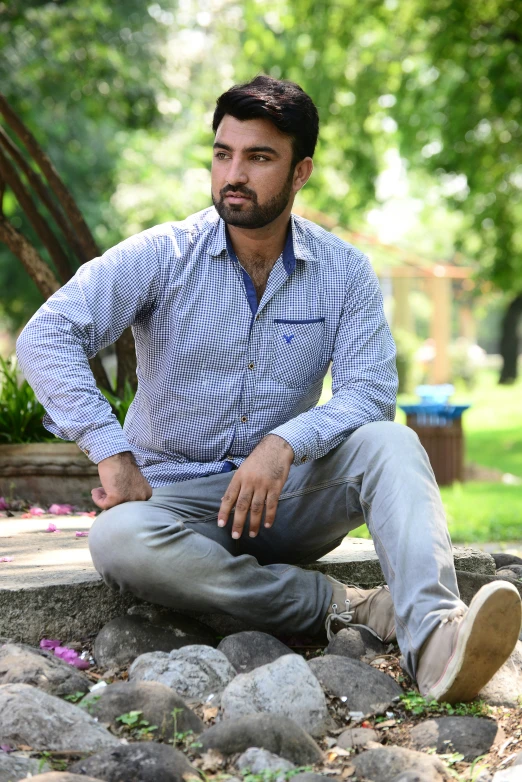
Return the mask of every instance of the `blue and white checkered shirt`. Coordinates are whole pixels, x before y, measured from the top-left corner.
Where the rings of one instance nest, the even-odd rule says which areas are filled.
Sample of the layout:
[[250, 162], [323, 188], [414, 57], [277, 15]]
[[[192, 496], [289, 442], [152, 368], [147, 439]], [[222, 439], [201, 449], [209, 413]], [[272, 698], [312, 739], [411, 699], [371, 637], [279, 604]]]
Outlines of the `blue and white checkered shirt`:
[[[295, 465], [323, 456], [364, 423], [394, 419], [397, 382], [394, 344], [384, 316], [379, 284], [367, 258], [357, 249], [312, 223], [293, 214], [285, 250], [272, 269], [259, 307], [252, 283], [233, 252], [225, 226], [213, 207], [179, 222], [163, 224], [131, 237], [85, 265], [37, 311], [18, 338], [17, 349], [20, 366], [47, 412], [44, 425], [59, 438], [75, 441], [94, 463], [120, 452], [132, 451], [143, 473], [153, 487], [225, 471], [241, 464], [263, 437], [271, 432], [287, 440], [295, 452]], [[100, 349], [114, 342], [128, 325], [133, 326], [137, 355], [138, 390], [122, 429], [104, 396], [97, 389], [88, 362]], [[332, 365], [332, 400], [316, 408], [330, 361]]]

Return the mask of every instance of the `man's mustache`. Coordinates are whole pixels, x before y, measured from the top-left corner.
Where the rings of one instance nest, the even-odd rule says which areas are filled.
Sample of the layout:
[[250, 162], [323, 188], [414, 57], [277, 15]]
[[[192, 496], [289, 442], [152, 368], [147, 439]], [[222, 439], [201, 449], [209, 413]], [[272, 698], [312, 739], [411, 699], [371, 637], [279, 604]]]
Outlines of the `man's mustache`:
[[253, 203], [257, 201], [257, 197], [255, 192], [243, 186], [227, 186], [220, 191], [220, 197], [223, 199], [227, 194], [231, 192], [241, 194], [252, 199]]

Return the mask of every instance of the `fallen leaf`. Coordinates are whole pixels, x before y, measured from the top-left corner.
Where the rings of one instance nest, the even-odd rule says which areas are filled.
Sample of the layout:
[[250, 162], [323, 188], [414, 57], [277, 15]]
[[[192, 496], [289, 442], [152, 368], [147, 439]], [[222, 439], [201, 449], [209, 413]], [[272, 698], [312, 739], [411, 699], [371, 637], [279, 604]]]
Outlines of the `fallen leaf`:
[[355, 767], [351, 765], [349, 766], [345, 766], [342, 771], [340, 776], [344, 779], [345, 779], [351, 776], [355, 773]]
[[203, 719], [205, 720], [214, 719], [217, 715], [219, 710], [218, 707], [204, 707], [203, 710]]
[[201, 755], [201, 761], [202, 759], [201, 767], [203, 771], [210, 771], [221, 768], [223, 766], [225, 759], [222, 753], [215, 749], [210, 749]]
[[49, 508], [49, 513], [57, 515], [67, 515], [73, 512], [73, 506], [69, 504], [63, 504], [53, 503]]
[[55, 639], [44, 639], [46, 638], [40, 640], [40, 648], [49, 650], [53, 650], [60, 646], [61, 642]]
[[375, 728], [379, 729], [383, 728], [392, 727], [396, 725], [396, 720], [394, 719], [390, 719], [383, 722], [376, 724]]

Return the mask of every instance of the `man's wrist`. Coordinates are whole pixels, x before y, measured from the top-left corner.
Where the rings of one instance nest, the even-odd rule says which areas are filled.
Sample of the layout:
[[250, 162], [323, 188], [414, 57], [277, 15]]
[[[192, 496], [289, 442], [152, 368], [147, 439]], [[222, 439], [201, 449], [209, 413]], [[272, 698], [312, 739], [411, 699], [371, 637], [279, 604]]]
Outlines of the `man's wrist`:
[[111, 464], [115, 465], [120, 464], [122, 465], [127, 464], [137, 465], [135, 459], [131, 451], [125, 451], [113, 455], [102, 460], [98, 464], [98, 466], [103, 465], [107, 465]]
[[262, 442], [272, 443], [272, 444], [277, 446], [288, 458], [290, 464], [292, 464], [295, 456], [292, 446], [283, 438], [273, 433], [266, 435]]

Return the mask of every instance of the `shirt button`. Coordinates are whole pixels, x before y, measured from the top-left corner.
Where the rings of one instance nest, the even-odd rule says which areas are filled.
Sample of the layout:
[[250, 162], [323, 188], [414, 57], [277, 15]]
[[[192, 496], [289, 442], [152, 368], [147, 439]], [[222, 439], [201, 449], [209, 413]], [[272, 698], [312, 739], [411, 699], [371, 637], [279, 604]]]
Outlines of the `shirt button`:
[[242, 418], [240, 419], [242, 423], [246, 423], [248, 419], [247, 416], [244, 415], [240, 417]]
[[255, 365], [254, 366], [254, 362], [250, 362], [248, 365], [248, 368], [251, 370], [253, 370]]
[[89, 456], [90, 451], [87, 449], [82, 449], [85, 455]]
[[301, 463], [303, 463], [307, 462], [308, 458], [306, 455], [305, 455], [301, 457]]

